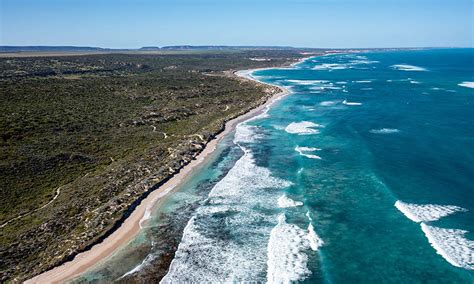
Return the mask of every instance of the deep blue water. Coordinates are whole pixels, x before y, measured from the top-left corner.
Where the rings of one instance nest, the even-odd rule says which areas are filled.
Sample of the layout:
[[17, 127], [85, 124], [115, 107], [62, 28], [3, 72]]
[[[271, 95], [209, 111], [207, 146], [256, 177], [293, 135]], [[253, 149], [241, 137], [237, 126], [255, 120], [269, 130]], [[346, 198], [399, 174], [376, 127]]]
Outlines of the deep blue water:
[[170, 268], [163, 282], [203, 281], [218, 282], [258, 281], [276, 283], [295, 281], [314, 283], [473, 283], [474, 276], [474, 88], [474, 49], [392, 51], [333, 55], [314, 57], [292, 68], [262, 70], [253, 73], [254, 78], [265, 82], [288, 87], [292, 94], [273, 104], [266, 114], [240, 125], [234, 134], [222, 142], [214, 157], [185, 184], [167, 197], [137, 239], [82, 278], [113, 280], [134, 269], [131, 275], [143, 273], [162, 255], [167, 242], [160, 239], [165, 227], [173, 225], [178, 233], [175, 238], [179, 245]]

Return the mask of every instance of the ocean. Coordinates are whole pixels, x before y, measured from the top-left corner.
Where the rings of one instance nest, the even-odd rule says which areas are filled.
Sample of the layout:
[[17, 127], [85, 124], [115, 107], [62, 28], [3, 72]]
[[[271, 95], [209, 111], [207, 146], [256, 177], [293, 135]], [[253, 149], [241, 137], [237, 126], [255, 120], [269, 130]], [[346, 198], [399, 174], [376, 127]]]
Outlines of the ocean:
[[342, 53], [313, 57], [293, 67], [259, 70], [250, 74], [254, 79], [288, 88], [292, 93], [272, 104], [265, 113], [238, 125], [236, 131], [223, 140], [211, 158], [182, 185], [160, 200], [160, 206], [148, 213], [138, 236], [129, 244], [73, 282], [124, 280], [152, 281], [163, 276], [161, 283], [201, 282], [253, 282], [286, 283], [294, 281], [312, 283], [474, 283], [474, 49], [427, 49]]

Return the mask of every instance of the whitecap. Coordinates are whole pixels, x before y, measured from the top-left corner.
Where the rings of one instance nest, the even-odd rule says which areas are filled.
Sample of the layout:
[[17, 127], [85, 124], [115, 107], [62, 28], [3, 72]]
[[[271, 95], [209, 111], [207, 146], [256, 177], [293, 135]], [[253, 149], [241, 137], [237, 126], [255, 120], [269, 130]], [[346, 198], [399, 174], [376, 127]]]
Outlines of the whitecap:
[[472, 270], [474, 270], [474, 241], [465, 238], [464, 236], [468, 231], [456, 229], [448, 229], [431, 226], [421, 223], [421, 228], [431, 245], [436, 251], [440, 255], [447, 261], [454, 266]]
[[352, 106], [359, 106], [363, 104], [359, 102], [349, 102], [346, 100], [345, 99], [342, 103], [345, 105]]
[[[271, 231], [267, 251], [268, 256], [267, 265], [267, 283], [289, 283], [303, 280], [308, 277], [311, 273], [307, 266], [308, 256], [305, 252], [312, 247], [310, 239], [314, 237], [313, 233], [309, 233], [293, 224], [288, 224], [283, 213], [278, 218], [278, 223]], [[317, 239], [312, 239], [316, 242], [314, 248], [317, 249], [318, 247]]]
[[370, 130], [370, 133], [377, 134], [390, 134], [397, 133], [401, 132], [397, 129], [391, 128], [383, 128], [379, 129], [374, 129]]
[[330, 82], [326, 80], [297, 80], [293, 79], [291, 80], [287, 80], [287, 82], [293, 83], [301, 85], [307, 85], [322, 84], [326, 84]]
[[340, 90], [343, 88], [334, 86], [320, 85], [322, 86], [317, 86], [311, 87], [311, 90], [317, 91], [332, 90]]
[[411, 84], [421, 84], [421, 82], [413, 80], [409, 81]]
[[394, 69], [402, 71], [426, 71], [428, 70], [422, 67], [412, 65], [404, 64], [397, 64], [395, 65], [390, 66]]
[[291, 134], [306, 135], [317, 134], [321, 131], [313, 128], [318, 128], [323, 127], [322, 125], [311, 122], [305, 121], [301, 121], [303, 122], [293, 122], [288, 125], [285, 129], [286, 132]]
[[458, 86], [460, 86], [470, 88], [474, 88], [474, 82], [466, 81], [465, 82], [459, 83]]
[[322, 106], [332, 106], [337, 104], [341, 101], [324, 101], [319, 104]]
[[268, 168], [257, 166], [254, 159], [251, 151], [244, 148], [245, 153], [236, 163], [234, 166], [223, 179], [216, 184], [209, 194], [209, 197], [219, 197], [224, 198], [237, 197], [238, 199], [242, 196], [247, 194], [250, 187], [254, 190], [269, 188], [284, 188], [293, 184], [288, 181], [275, 177], [273, 177], [271, 172]]
[[234, 140], [233, 140], [235, 144], [242, 143], [252, 143], [256, 141], [256, 139], [261, 138], [262, 135], [257, 134], [258, 127], [256, 126], [249, 125], [244, 123], [241, 123], [237, 125], [234, 136]]
[[310, 246], [313, 251], [315, 251], [324, 244], [323, 240], [318, 236], [314, 229], [313, 225], [310, 223], [308, 227], [308, 235], [307, 237], [309, 241]]
[[314, 251], [319, 250], [317, 249], [323, 245], [324, 245], [324, 241], [318, 236], [311, 222], [312, 222], [312, 219], [310, 215], [309, 211], [307, 211], [306, 215], [309, 220], [308, 231], [308, 241], [309, 239], [311, 249]]
[[439, 220], [441, 218], [453, 214], [457, 212], [464, 212], [468, 210], [461, 207], [450, 205], [446, 205], [424, 204], [423, 205], [406, 203], [401, 201], [396, 201], [394, 205], [397, 209], [403, 213], [406, 217], [415, 222], [427, 222]]
[[359, 80], [357, 81], [353, 81], [356, 83], [372, 83], [372, 80]]
[[357, 65], [358, 64], [362, 64], [367, 65], [372, 64], [379, 63], [379, 61], [363, 59], [359, 60], [353, 60], [352, 59], [351, 64]]
[[295, 207], [303, 205], [303, 202], [293, 200], [285, 195], [283, 195], [279, 197], [277, 203], [278, 203], [278, 207], [283, 208]]
[[311, 147], [303, 147], [297, 146], [296, 148], [295, 146], [295, 151], [296, 151], [302, 156], [313, 159], [321, 159], [321, 157], [313, 154], [308, 154], [304, 152], [310, 152], [319, 151], [322, 149]]
[[312, 68], [314, 70], [330, 70], [328, 71], [337, 70], [341, 70], [349, 68], [350, 67], [345, 64], [331, 63], [326, 63], [318, 65], [317, 65]]

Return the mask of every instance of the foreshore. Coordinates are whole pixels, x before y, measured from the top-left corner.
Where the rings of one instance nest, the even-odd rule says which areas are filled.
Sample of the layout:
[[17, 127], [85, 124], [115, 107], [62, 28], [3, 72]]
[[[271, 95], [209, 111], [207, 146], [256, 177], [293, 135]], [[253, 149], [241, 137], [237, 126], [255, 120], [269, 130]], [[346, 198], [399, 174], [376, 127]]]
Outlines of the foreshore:
[[[273, 102], [280, 99], [290, 93], [289, 90], [280, 86], [270, 85], [281, 90], [272, 96], [263, 104], [238, 117], [228, 121], [225, 125], [224, 130], [208, 143], [199, 155], [165, 183], [147, 196], [135, 209], [116, 231], [99, 243], [88, 250], [79, 254], [72, 260], [34, 277], [24, 282], [27, 283], [63, 283], [76, 277], [85, 272], [111, 255], [115, 250], [131, 241], [140, 231], [142, 222], [146, 219], [146, 213], [164, 196], [174, 188], [182, 184], [186, 177], [191, 174], [197, 168], [205, 162], [216, 149], [218, 144], [225, 136], [233, 131], [238, 124], [262, 113], [266, 111]], [[251, 77], [250, 73], [260, 69], [252, 69], [234, 72], [234, 76], [263, 83]], [[301, 63], [305, 58], [293, 64]]]

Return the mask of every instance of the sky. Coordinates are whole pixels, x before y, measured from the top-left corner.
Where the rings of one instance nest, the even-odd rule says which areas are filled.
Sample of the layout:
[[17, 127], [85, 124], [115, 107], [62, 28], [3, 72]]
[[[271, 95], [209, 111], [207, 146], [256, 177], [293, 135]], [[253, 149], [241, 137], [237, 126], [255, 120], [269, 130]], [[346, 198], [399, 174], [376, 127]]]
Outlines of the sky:
[[115, 48], [136, 48], [144, 46], [187, 45], [261, 45], [332, 48], [373, 47], [473, 47], [474, 29], [474, 15], [473, 0], [0, 0], [0, 45], [58, 45], [93, 46]]

